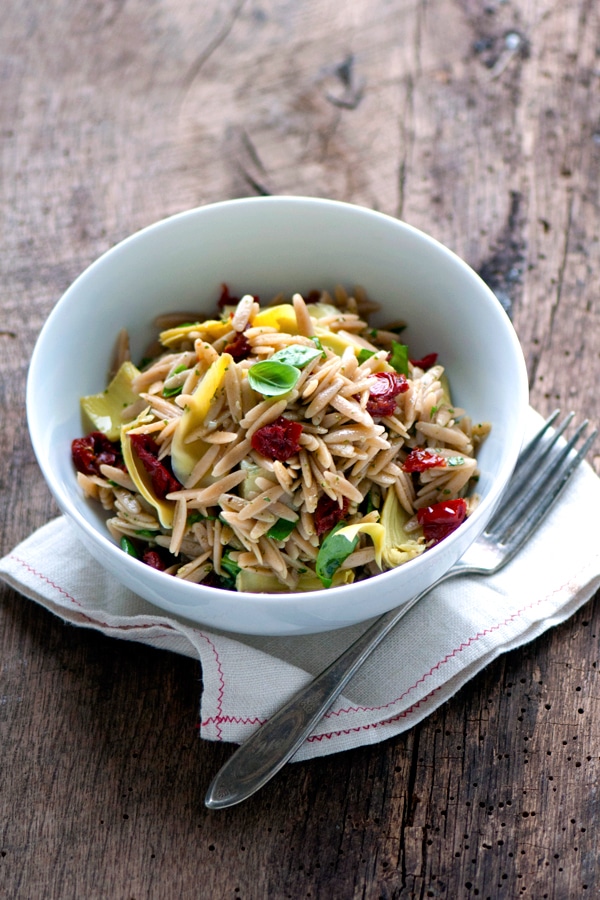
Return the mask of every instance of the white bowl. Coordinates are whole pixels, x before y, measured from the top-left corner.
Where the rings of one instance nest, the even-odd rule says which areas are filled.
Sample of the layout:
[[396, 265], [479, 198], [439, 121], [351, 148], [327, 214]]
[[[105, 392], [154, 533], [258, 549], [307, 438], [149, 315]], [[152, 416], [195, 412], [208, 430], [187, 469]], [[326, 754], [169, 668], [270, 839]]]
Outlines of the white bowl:
[[[51, 491], [91, 554], [119, 581], [161, 609], [214, 628], [249, 634], [290, 635], [334, 629], [366, 620], [403, 603], [447, 571], [484, 529], [510, 476], [522, 442], [528, 398], [526, 370], [518, 339], [498, 300], [479, 277], [453, 253], [427, 235], [391, 217], [341, 202], [295, 197], [270, 197], [227, 201], [182, 213], [146, 228], [108, 251], [85, 271], [64, 294], [46, 321], [32, 355], [27, 388], [28, 425], [37, 459]], [[70, 442], [82, 433], [78, 398], [103, 389], [118, 330], [128, 328], [135, 360], [153, 337], [152, 320], [160, 313], [184, 309], [211, 310], [221, 282], [226, 282], [234, 295], [249, 292], [267, 299], [281, 291], [289, 293], [360, 284], [383, 306], [378, 321], [402, 318], [410, 324], [403, 336], [415, 357], [436, 350], [450, 377], [454, 402], [465, 408], [474, 419], [490, 421], [493, 429], [479, 452], [481, 502], [471, 517], [443, 542], [403, 566], [354, 585], [309, 593], [263, 594], [239, 593], [192, 584], [154, 570], [124, 553], [110, 538], [101, 509], [81, 496], [71, 459]]]

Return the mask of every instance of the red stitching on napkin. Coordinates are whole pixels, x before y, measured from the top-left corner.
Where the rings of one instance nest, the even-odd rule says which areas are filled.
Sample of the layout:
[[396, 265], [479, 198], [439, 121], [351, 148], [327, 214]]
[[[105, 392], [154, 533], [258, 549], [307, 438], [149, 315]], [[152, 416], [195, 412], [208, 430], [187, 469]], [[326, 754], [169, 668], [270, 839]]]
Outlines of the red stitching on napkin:
[[[312, 735], [307, 738], [307, 742], [321, 741], [325, 739], [329, 739], [346, 734], [356, 733], [362, 731], [366, 731], [374, 728], [381, 727], [406, 717], [425, 703], [442, 688], [436, 687], [427, 695], [420, 699], [397, 715], [381, 721], [345, 729], [330, 732], [319, 735]], [[263, 725], [268, 719], [257, 717], [222, 716], [218, 717], [211, 717], [201, 722], [201, 728], [211, 724], [217, 724], [217, 719], [224, 724]]]
[[[389, 708], [407, 696], [444, 664], [483, 637], [506, 626], [519, 617], [526, 611], [540, 605], [549, 598], [545, 596], [538, 600], [525, 606], [513, 613], [504, 620], [495, 624], [472, 636], [448, 653], [419, 678], [397, 698], [381, 706], [370, 707], [366, 706], [353, 706], [331, 711], [325, 714], [324, 718], [338, 717], [342, 715], [357, 712], [378, 712]], [[431, 692], [397, 715], [378, 722], [309, 737], [306, 741], [314, 741], [377, 727], [404, 718], [426, 701], [441, 688], [437, 687]], [[268, 720], [255, 717], [221, 716], [219, 707], [218, 714], [203, 721], [202, 726], [221, 723], [226, 724], [262, 724]], [[565, 584], [553, 591], [551, 596], [558, 593], [564, 589]]]
[[409, 707], [395, 716], [389, 718], [378, 722], [370, 723], [364, 725], [342, 730], [325, 733], [321, 735], [312, 735], [307, 738], [307, 742], [321, 741], [324, 739], [331, 739], [338, 736], [364, 731], [384, 726], [406, 717], [425, 703], [442, 688], [436, 687], [427, 695], [417, 701]]
[[[216, 699], [217, 711], [217, 716], [213, 717], [215, 726], [217, 731], [217, 740], [223, 741], [221, 724], [226, 722], [228, 718], [222, 715], [222, 705], [225, 686], [225, 679], [218, 651], [214, 643], [203, 633], [198, 631], [196, 633], [208, 643], [213, 652], [218, 673], [219, 681], [219, 688]], [[201, 722], [201, 727], [210, 724], [211, 719]]]
[[[429, 671], [420, 676], [418, 680], [395, 699], [381, 706], [374, 707], [360, 706], [353, 706], [327, 712], [323, 718], [327, 718], [353, 712], [374, 712], [386, 709], [402, 700], [422, 683], [451, 659], [483, 637], [506, 626], [521, 616], [525, 611], [535, 608], [550, 599], [545, 596], [538, 600], [525, 606], [513, 613], [502, 622], [497, 623], [472, 636], [448, 653], [431, 667]], [[551, 596], [561, 591], [566, 585], [560, 587], [552, 592]]]
[[35, 569], [26, 562], [13, 554], [10, 554], [8, 558], [15, 561], [26, 569], [32, 574], [49, 585], [57, 591], [62, 594], [76, 605], [82, 608], [82, 604], [66, 591], [46, 576]]

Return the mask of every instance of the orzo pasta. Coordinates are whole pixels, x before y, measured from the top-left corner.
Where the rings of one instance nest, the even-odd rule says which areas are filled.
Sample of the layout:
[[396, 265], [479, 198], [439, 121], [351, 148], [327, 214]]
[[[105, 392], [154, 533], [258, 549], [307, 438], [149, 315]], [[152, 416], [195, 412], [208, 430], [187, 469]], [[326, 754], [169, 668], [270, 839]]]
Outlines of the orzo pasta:
[[107, 528], [123, 549], [152, 566], [192, 582], [250, 592], [310, 591], [367, 578], [411, 560], [452, 532], [471, 512], [477, 499], [469, 493], [477, 476], [476, 448], [489, 430], [489, 424], [473, 424], [466, 412], [453, 406], [444, 370], [435, 353], [413, 360], [401, 338], [402, 323], [375, 329], [367, 320], [375, 306], [361, 289], [276, 298], [267, 306], [251, 295], [233, 299], [223, 287], [218, 316], [208, 319], [191, 315], [163, 317], [158, 323], [159, 338], [149, 357], [137, 367], [129, 359], [127, 335], [120, 333], [116, 373], [103, 393], [81, 399], [86, 436], [73, 441], [72, 452], [80, 488], [108, 511]]

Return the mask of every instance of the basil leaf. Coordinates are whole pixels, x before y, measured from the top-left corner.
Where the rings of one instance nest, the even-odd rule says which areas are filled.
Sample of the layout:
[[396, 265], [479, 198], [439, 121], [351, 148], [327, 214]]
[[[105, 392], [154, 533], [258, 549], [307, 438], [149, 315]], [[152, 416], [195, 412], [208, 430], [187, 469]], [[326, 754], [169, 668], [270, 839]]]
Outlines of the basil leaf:
[[182, 391], [184, 385], [179, 385], [172, 388], [163, 388], [162, 395], [165, 398], [170, 398], [179, 395]]
[[146, 529], [139, 529], [141, 530], [136, 530], [135, 535], [145, 539], [154, 540], [157, 534], [157, 532]]
[[[178, 395], [182, 392], [183, 384], [172, 387], [163, 387], [162, 396], [166, 398], [170, 398]], [[173, 376], [186, 371], [186, 365], [182, 364], [172, 370], [168, 376], [167, 381]]]
[[314, 359], [321, 355], [321, 351], [315, 347], [313, 348], [298, 344], [292, 344], [276, 352], [269, 358], [269, 362], [274, 361], [280, 362], [301, 369]]
[[133, 543], [127, 536], [123, 535], [120, 540], [120, 546], [123, 551], [127, 554], [135, 558], [139, 558], [138, 553]]
[[349, 555], [354, 551], [359, 539], [358, 534], [351, 542], [346, 536], [336, 534], [346, 523], [340, 522], [327, 534], [318, 552], [315, 567], [315, 571], [325, 588], [331, 587], [334, 574]]
[[252, 388], [265, 396], [277, 396], [285, 394], [292, 390], [300, 377], [300, 371], [297, 367], [281, 362], [269, 360], [256, 363], [248, 369], [248, 380]]
[[224, 570], [234, 579], [240, 571], [241, 567], [229, 557], [227, 553], [222, 556], [221, 563], [221, 568]]
[[188, 515], [187, 520], [187, 527], [190, 527], [199, 522], [204, 521], [216, 521], [217, 517], [203, 514], [198, 511], [195, 511]]
[[392, 349], [387, 360], [397, 373], [408, 376], [409, 372], [408, 367], [408, 346], [395, 341], [392, 341]]
[[357, 357], [359, 364], [361, 364], [373, 356], [374, 356], [376, 351], [370, 351], [365, 348], [360, 350]]
[[268, 537], [278, 541], [282, 541], [286, 540], [294, 529], [297, 522], [279, 518], [266, 533]]

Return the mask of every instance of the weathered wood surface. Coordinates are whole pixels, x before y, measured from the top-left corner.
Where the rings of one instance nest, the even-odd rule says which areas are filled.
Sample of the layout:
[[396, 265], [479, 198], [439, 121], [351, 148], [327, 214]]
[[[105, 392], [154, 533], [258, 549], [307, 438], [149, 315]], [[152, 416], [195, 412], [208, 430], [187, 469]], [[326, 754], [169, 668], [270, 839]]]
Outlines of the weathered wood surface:
[[[0, 13], [1, 269], [0, 353], [2, 410], [0, 551], [4, 552], [56, 513], [31, 452], [24, 417], [24, 386], [29, 355], [42, 322], [68, 283], [101, 252], [131, 232], [165, 215], [206, 202], [261, 192], [308, 194], [351, 200], [401, 217], [450, 245], [487, 279], [510, 309], [527, 357], [534, 405], [546, 413], [557, 404], [600, 421], [599, 350], [600, 7], [592, 0], [354, 0], [346, 4], [325, 0], [206, 0], [4, 2]], [[11, 898], [313, 897], [578, 898], [600, 894], [598, 842], [600, 721], [598, 598], [566, 624], [497, 661], [422, 725], [382, 745], [289, 767], [267, 789], [243, 806], [214, 814], [202, 808], [204, 789], [231, 749], [197, 741], [200, 669], [191, 661], [68, 627], [3, 587], [0, 610], [1, 686], [0, 893]]]

